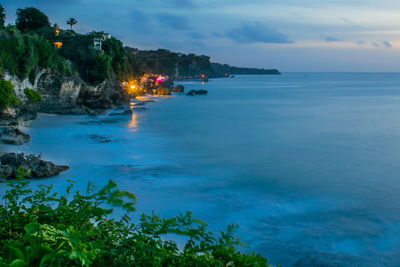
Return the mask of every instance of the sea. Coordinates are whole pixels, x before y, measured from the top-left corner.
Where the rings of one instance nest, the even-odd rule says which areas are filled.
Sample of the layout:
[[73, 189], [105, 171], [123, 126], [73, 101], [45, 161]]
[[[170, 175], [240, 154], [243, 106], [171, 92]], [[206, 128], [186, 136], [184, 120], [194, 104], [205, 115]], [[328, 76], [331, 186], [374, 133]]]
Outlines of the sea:
[[53, 184], [56, 191], [64, 191], [69, 179], [76, 181], [75, 188], [84, 191], [90, 180], [100, 188], [112, 179], [122, 188], [137, 195], [137, 214], [155, 212], [167, 218], [191, 210], [194, 217], [206, 221], [213, 232], [224, 231], [229, 224], [239, 224], [237, 232], [244, 244], [242, 251], [254, 251], [267, 257], [270, 263], [286, 266], [400, 266], [400, 73], [283, 73], [283, 75], [239, 75], [233, 78], [212, 79], [208, 83], [180, 82], [187, 89], [208, 89], [208, 95], [189, 96], [175, 93], [172, 97], [153, 97], [156, 102], [147, 104], [144, 109], [135, 109], [132, 115], [118, 115], [118, 109], [97, 117], [42, 114], [23, 129], [31, 135], [33, 141], [21, 147], [5, 145], [0, 146], [1, 151], [16, 151], [39, 154], [45, 159], [71, 166], [70, 170], [56, 177], [33, 180], [31, 184]]

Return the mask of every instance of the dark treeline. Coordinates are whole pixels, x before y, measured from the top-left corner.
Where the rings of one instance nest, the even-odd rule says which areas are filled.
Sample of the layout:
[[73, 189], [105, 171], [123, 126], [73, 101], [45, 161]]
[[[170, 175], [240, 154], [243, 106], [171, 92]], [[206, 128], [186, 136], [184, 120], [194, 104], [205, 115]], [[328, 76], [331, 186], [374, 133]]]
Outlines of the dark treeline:
[[6, 71], [21, 78], [34, 78], [36, 73], [42, 69], [49, 68], [60, 72], [66, 75], [76, 74], [89, 84], [96, 85], [107, 79], [128, 80], [146, 73], [155, 73], [167, 75], [177, 78], [196, 78], [203, 74], [209, 77], [221, 77], [227, 74], [280, 74], [277, 70], [239, 68], [210, 62], [210, 57], [202, 55], [186, 54], [177, 53], [162, 49], [151, 51], [143, 51], [133, 48], [125, 47], [121, 41], [103, 32], [92, 32], [85, 34], [79, 34], [73, 30], [73, 26], [79, 22], [71, 17], [67, 22], [71, 29], [62, 30], [57, 24], [51, 25], [48, 16], [39, 10], [34, 8], [18, 9], [15, 25], [5, 26], [5, 11], [1, 6], [0, 11], [0, 71]]

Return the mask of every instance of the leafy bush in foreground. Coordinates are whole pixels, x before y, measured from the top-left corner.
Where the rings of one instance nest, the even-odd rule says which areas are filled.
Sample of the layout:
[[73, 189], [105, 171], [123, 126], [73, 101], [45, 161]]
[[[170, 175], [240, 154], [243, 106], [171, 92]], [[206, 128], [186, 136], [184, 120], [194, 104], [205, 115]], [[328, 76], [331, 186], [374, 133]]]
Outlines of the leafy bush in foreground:
[[[134, 211], [135, 198], [133, 194], [117, 189], [116, 184], [111, 181], [101, 190], [94, 192], [93, 184], [89, 184], [85, 195], [78, 191], [71, 196], [72, 184], [67, 188], [65, 196], [52, 192], [52, 186], [40, 185], [36, 191], [28, 188], [29, 182], [23, 181], [13, 181], [8, 184], [12, 187], [4, 196], [4, 204], [0, 206], [0, 266], [161, 266], [268, 266], [266, 259], [256, 254], [244, 254], [236, 250], [239, 241], [232, 234], [234, 227], [230, 227], [218, 237], [208, 231], [205, 223], [195, 219], [188, 213], [172, 218], [164, 219], [154, 214], [141, 216], [139, 222], [133, 223], [128, 213]], [[186, 242], [180, 250], [176, 242], [166, 239], [166, 234], [183, 236]], [[112, 207], [122, 208], [126, 213], [120, 220], [113, 217], [113, 211]]]
[[26, 88], [25, 87], [24, 92], [28, 99], [30, 103], [37, 103], [41, 101], [43, 97], [38, 91], [32, 89]]
[[1, 79], [0, 80], [0, 110], [2, 110], [10, 106], [17, 105], [19, 102], [18, 98], [15, 95], [14, 88], [11, 82]]

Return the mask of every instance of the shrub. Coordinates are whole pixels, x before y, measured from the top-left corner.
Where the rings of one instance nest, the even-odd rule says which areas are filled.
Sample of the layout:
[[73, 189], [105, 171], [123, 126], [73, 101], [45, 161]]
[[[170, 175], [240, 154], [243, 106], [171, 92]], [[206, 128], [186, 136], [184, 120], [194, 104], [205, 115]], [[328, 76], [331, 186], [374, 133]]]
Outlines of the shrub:
[[[4, 196], [5, 204], [0, 207], [0, 266], [151, 266], [269, 266], [265, 258], [254, 253], [246, 254], [237, 251], [238, 240], [233, 235], [234, 227], [230, 227], [218, 237], [208, 231], [205, 223], [199, 220], [193, 219], [190, 212], [176, 217], [164, 219], [155, 214], [143, 215], [134, 223], [128, 214], [133, 211], [136, 199], [133, 194], [118, 189], [112, 180], [102, 189], [95, 192], [93, 184], [89, 184], [85, 195], [78, 191], [72, 194], [73, 182], [62, 196], [52, 191], [52, 186], [41, 185], [35, 190], [30, 189], [28, 181], [17, 180], [9, 182], [11, 188]], [[165, 236], [178, 235], [186, 240], [184, 246], [180, 249], [175, 241], [169, 239]], [[127, 213], [119, 219], [113, 215], [113, 206]]]
[[41, 101], [43, 97], [38, 91], [32, 89], [26, 88], [24, 90], [25, 95], [28, 97], [29, 102], [33, 103], [37, 103]]
[[15, 95], [14, 89], [12, 83], [8, 81], [1, 79], [0, 80], [0, 110], [2, 110], [6, 108], [12, 106], [20, 104], [18, 99]]

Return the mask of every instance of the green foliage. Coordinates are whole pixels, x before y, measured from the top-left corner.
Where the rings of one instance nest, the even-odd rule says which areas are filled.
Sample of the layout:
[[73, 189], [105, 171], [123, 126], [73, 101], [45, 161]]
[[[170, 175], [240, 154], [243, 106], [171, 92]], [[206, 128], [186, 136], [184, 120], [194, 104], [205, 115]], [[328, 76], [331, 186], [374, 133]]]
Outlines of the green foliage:
[[0, 30], [0, 65], [3, 70], [7, 71], [11, 74], [16, 75], [21, 79], [30, 78], [35, 77], [36, 72], [41, 69], [48, 68], [59, 71], [63, 74], [71, 74], [73, 73], [71, 65], [64, 59], [59, 56], [53, 44], [37, 35], [28, 34], [24, 34], [17, 30], [12, 28]]
[[30, 103], [37, 103], [41, 101], [43, 97], [38, 91], [32, 89], [26, 88], [24, 90], [25, 95], [27, 96]]
[[50, 27], [50, 24], [49, 19], [46, 14], [35, 8], [31, 7], [30, 8], [18, 9], [17, 10], [16, 17], [17, 15], [16, 22], [16, 26], [20, 31], [24, 32], [28, 32], [33, 30], [37, 30], [43, 27]]
[[5, 23], [6, 15], [4, 7], [0, 4], [0, 29], [1, 29], [5, 27]]
[[[92, 32], [86, 35], [72, 34], [69, 32], [65, 32], [60, 38], [63, 42], [63, 46], [60, 50], [60, 55], [72, 62], [79, 73], [82, 79], [92, 85], [96, 85], [107, 79], [114, 78], [122, 80], [128, 76], [127, 69], [128, 69], [126, 52], [121, 41], [114, 38], [105, 39], [106, 33], [100, 32]], [[103, 46], [103, 51], [98, 51], [94, 49], [94, 39], [99, 37], [104, 39]]]
[[[209, 56], [175, 53], [165, 49], [146, 51], [125, 47], [121, 41], [103, 32], [93, 32], [86, 34], [75, 33], [72, 29], [73, 25], [77, 25], [77, 20], [73, 18], [68, 19], [67, 24], [71, 26], [70, 30], [61, 30], [61, 34], [55, 36], [55, 27], [51, 27], [47, 16], [36, 8], [17, 9], [16, 27], [21, 31], [9, 26], [4, 30], [0, 30], [0, 72], [6, 71], [17, 76], [22, 79], [29, 77], [31, 81], [35, 78], [37, 71], [46, 68], [56, 70], [65, 75], [71, 75], [76, 70], [81, 78], [91, 85], [96, 85], [108, 79], [116, 79], [120, 81], [127, 81], [147, 73], [151, 73], [190, 78], [195, 78], [205, 73], [208, 77], [217, 77], [222, 76], [226, 73], [249, 74], [280, 74], [277, 70], [250, 69], [233, 67], [226, 65], [211, 63]], [[100, 38], [103, 42], [101, 51], [97, 51], [94, 47], [94, 38]], [[54, 46], [53, 41], [63, 42], [62, 48], [57, 50]], [[0, 8], [0, 29], [4, 10]]]
[[15, 94], [13, 86], [11, 82], [1, 79], [0, 80], [0, 110], [2, 110], [8, 107], [18, 105], [19, 101]]
[[186, 54], [175, 53], [165, 49], [145, 51], [141, 51], [130, 48], [126, 48], [129, 56], [129, 61], [134, 68], [138, 69], [140, 74], [147, 73], [158, 73], [172, 76], [176, 75], [177, 69], [179, 76], [197, 77], [204, 73], [209, 76], [213, 75], [210, 59], [208, 56], [199, 56], [192, 54], [184, 55]]
[[111, 38], [104, 41], [102, 46], [104, 51], [111, 59], [111, 68], [117, 79], [122, 80], [126, 80], [130, 78], [128, 74], [128, 61], [127, 54], [121, 41], [113, 37], [111, 37]]
[[[218, 236], [208, 231], [205, 223], [199, 220], [193, 219], [190, 212], [176, 217], [164, 219], [155, 214], [143, 215], [135, 222], [127, 215], [133, 211], [136, 199], [133, 194], [118, 189], [115, 183], [111, 181], [101, 190], [95, 192], [93, 184], [89, 184], [85, 195], [78, 191], [72, 194], [73, 182], [69, 185], [64, 196], [54, 193], [51, 186], [40, 185], [36, 190], [29, 189], [29, 182], [19, 180], [9, 182], [11, 189], [7, 191], [4, 197], [4, 205], [0, 205], [0, 266], [144, 266], [248, 266], [269, 266], [266, 259], [254, 253], [246, 254], [236, 251], [239, 242], [233, 233], [236, 228], [232, 226]], [[121, 218], [114, 218], [113, 207], [127, 213]], [[185, 242], [182, 247], [168, 237], [178, 237]]]

